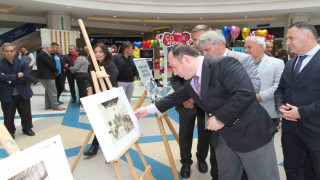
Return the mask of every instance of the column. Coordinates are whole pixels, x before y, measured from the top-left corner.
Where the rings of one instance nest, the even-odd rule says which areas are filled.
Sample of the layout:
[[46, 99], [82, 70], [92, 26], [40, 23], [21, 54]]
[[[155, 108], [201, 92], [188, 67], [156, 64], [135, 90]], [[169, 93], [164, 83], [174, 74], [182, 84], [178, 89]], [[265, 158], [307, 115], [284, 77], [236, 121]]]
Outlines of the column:
[[47, 21], [48, 29], [63, 30], [71, 30], [71, 18], [69, 14], [69, 13], [66, 12], [50, 11], [47, 14]]

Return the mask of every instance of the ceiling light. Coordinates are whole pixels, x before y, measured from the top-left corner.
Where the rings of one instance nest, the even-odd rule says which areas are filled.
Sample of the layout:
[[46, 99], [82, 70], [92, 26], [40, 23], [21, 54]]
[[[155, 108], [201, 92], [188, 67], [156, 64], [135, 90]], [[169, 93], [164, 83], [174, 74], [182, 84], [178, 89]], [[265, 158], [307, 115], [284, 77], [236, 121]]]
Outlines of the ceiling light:
[[67, 8], [70, 9], [69, 5]]
[[200, 17], [200, 21], [201, 20], [204, 18]]
[[244, 18], [247, 19], [249, 17], [245, 16]]
[[143, 35], [145, 33], [140, 33]]
[[144, 26], [146, 25], [145, 23]]
[[158, 20], [161, 18], [157, 17]]
[[118, 16], [113, 16], [113, 18], [116, 18]]

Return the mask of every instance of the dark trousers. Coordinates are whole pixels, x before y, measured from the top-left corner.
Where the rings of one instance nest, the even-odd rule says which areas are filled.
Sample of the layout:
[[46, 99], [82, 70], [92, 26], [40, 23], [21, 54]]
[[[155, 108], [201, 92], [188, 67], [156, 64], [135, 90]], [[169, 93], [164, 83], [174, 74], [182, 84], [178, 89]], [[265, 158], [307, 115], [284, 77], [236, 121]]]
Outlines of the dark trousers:
[[[205, 130], [205, 124], [204, 111], [195, 105], [194, 109], [181, 108], [177, 110], [179, 114], [179, 130], [180, 150], [181, 164], [185, 166], [189, 166], [193, 163], [191, 151], [193, 139], [193, 134], [196, 117], [197, 119], [198, 137], [197, 154], [196, 152], [197, 159], [201, 161], [205, 161], [209, 150], [211, 134], [209, 130]], [[210, 162], [212, 167], [211, 174], [214, 178], [217, 177], [217, 165], [214, 151], [213, 149], [213, 153], [211, 152]]]
[[65, 73], [62, 73], [62, 78], [63, 90], [65, 90], [65, 87], [66, 75]]
[[[282, 135], [281, 139], [283, 148], [284, 162], [284, 166], [287, 178], [287, 180], [296, 180], [315, 179], [320, 180], [320, 138], [316, 137], [308, 137], [303, 134], [297, 129], [290, 131], [282, 131]], [[315, 178], [313, 173], [315, 173]], [[311, 164], [310, 162], [311, 159]]]
[[76, 82], [78, 87], [79, 93], [79, 98], [86, 97], [87, 95], [87, 82], [89, 75], [88, 77], [88, 73], [75, 73]]
[[70, 90], [72, 98], [75, 100], [76, 99], [75, 88], [75, 82], [74, 75], [70, 74], [67, 74], [67, 77]]
[[38, 81], [37, 80], [32, 74], [32, 67], [29, 67], [29, 83], [37, 84]]
[[59, 75], [55, 77], [55, 83], [57, 91], [57, 100], [59, 101], [60, 96], [62, 93], [64, 89], [64, 85], [62, 79], [62, 74], [59, 74]]
[[32, 122], [31, 107], [30, 103], [30, 99], [26, 100], [22, 99], [20, 95], [15, 95], [17, 96], [13, 96], [10, 102], [8, 103], [1, 102], [1, 107], [3, 112], [4, 118], [4, 124], [8, 130], [9, 132], [13, 132], [14, 133], [16, 129], [14, 123], [14, 118], [16, 111], [17, 110], [21, 118], [21, 122], [23, 130], [24, 129], [29, 129], [33, 127]]

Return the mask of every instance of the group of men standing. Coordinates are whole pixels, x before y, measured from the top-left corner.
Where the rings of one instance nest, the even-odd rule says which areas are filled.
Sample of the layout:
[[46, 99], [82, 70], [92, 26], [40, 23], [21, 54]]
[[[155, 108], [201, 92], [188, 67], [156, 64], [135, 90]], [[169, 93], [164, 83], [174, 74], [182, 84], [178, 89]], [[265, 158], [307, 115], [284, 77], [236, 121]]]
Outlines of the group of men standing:
[[[225, 39], [220, 31], [212, 30], [204, 25], [197, 25], [192, 32], [195, 48], [185, 45], [178, 45], [171, 50], [168, 55], [168, 60], [174, 71], [172, 82], [175, 92], [153, 105], [137, 109], [135, 113], [137, 117], [141, 118], [149, 114], [165, 111], [173, 106], [177, 106], [180, 117], [180, 150], [182, 167], [180, 172], [182, 177], [187, 179], [190, 175], [192, 134], [195, 120], [197, 116], [199, 134], [197, 151], [198, 167], [200, 172], [206, 172], [207, 166], [204, 160], [209, 149], [204, 145], [209, 139], [212, 149], [210, 157], [212, 179], [226, 180], [233, 179], [242, 179], [243, 171], [247, 174], [248, 179], [271, 180], [280, 180], [273, 139], [280, 116], [282, 117], [282, 142], [284, 158], [284, 166], [288, 180], [295, 179], [320, 179], [320, 173], [320, 115], [319, 106], [320, 88], [317, 82], [320, 78], [319, 70], [320, 66], [320, 48], [317, 42], [317, 33], [313, 25], [306, 22], [299, 22], [290, 26], [286, 38], [290, 51], [300, 56], [287, 62], [285, 67], [283, 60], [271, 57], [265, 54], [266, 44], [263, 38], [253, 36], [245, 40], [245, 53], [232, 52], [225, 47]], [[190, 114], [187, 118], [183, 118], [186, 112]], [[193, 108], [193, 111], [186, 111]], [[307, 167], [308, 162], [312, 162]]]

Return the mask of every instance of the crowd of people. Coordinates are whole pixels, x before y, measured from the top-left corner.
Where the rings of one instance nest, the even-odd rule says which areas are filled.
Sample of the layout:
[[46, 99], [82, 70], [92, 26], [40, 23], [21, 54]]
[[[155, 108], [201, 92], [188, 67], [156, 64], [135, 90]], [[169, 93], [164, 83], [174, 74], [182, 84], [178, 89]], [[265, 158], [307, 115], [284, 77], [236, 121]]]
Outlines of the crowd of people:
[[[191, 35], [194, 42], [193, 46], [185, 45], [179, 45], [172, 48], [168, 54], [168, 61], [173, 69], [173, 75], [171, 81], [174, 92], [152, 105], [135, 110], [135, 115], [139, 118], [156, 113], [163, 112], [175, 106], [179, 116], [180, 161], [182, 165], [180, 172], [182, 178], [187, 178], [191, 177], [193, 130], [197, 120], [198, 139], [196, 156], [198, 171], [205, 174], [208, 170], [206, 159], [210, 149], [211, 176], [213, 180], [247, 179], [258, 180], [280, 180], [273, 138], [282, 119], [282, 133], [281, 137], [284, 159], [284, 164], [287, 180], [320, 179], [320, 100], [319, 74], [320, 66], [320, 47], [317, 41], [318, 35], [313, 25], [307, 22], [299, 22], [290, 26], [286, 35], [286, 40], [289, 50], [275, 50], [272, 42], [256, 36], [250, 36], [244, 40], [245, 54], [227, 49], [225, 38], [220, 30], [213, 30], [205, 25], [198, 25], [193, 28]], [[30, 136], [34, 136], [32, 121], [30, 99], [33, 94], [30, 84], [37, 85], [41, 83], [45, 90], [45, 110], [61, 111], [65, 110], [60, 99], [61, 94], [65, 89], [65, 81], [68, 80], [71, 97], [71, 103], [77, 103], [75, 80], [81, 98], [95, 93], [90, 73], [94, 68], [87, 46], [82, 49], [70, 44], [68, 54], [64, 55], [58, 43], [54, 43], [42, 45], [42, 50], [35, 58], [25, 47], [21, 47], [17, 58], [15, 45], [6, 42], [1, 48], [5, 58], [0, 61], [0, 77], [1, 89], [0, 96], [1, 106], [4, 113], [4, 123], [13, 138], [15, 133], [14, 117], [16, 109], [21, 117], [23, 133]], [[130, 102], [134, 88], [134, 80], [139, 76], [133, 61], [133, 45], [129, 43], [122, 43], [119, 55], [115, 44], [109, 48], [104, 43], [98, 43], [93, 46], [94, 55], [99, 65], [104, 67], [114, 87], [122, 86]], [[99, 142], [95, 136], [90, 149], [83, 154], [90, 157], [98, 153]], [[38, 69], [37, 78], [30, 74], [35, 61]]]

